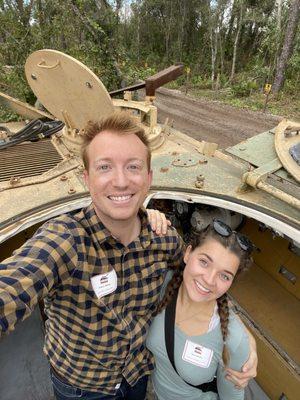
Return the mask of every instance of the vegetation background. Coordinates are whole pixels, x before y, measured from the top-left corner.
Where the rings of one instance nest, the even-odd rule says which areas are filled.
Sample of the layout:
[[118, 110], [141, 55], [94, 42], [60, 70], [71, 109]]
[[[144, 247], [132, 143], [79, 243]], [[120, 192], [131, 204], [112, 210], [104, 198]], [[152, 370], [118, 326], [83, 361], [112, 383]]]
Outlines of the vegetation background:
[[[176, 62], [183, 62], [186, 68], [184, 76], [171, 85], [197, 96], [202, 96], [253, 109], [264, 109], [266, 98], [265, 84], [273, 84], [268, 99], [268, 111], [300, 119], [300, 37], [299, 28], [300, 0], [70, 0], [0, 0], [0, 90], [12, 96], [32, 104], [36, 101], [24, 77], [24, 63], [30, 52], [44, 48], [57, 49], [75, 57], [87, 65], [98, 75], [109, 90], [128, 85], [146, 77]], [[2, 110], [0, 116], [10, 120], [13, 116]]]

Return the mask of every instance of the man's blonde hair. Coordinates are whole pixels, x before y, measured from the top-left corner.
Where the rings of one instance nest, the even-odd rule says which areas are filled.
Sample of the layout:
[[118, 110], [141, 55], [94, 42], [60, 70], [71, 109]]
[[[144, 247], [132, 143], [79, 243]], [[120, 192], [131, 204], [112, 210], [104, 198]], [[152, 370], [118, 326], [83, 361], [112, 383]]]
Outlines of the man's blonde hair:
[[86, 171], [89, 167], [89, 161], [87, 151], [88, 146], [95, 137], [102, 132], [107, 131], [121, 135], [132, 134], [138, 137], [146, 147], [147, 151], [147, 164], [148, 170], [150, 170], [151, 158], [151, 154], [149, 142], [146, 135], [144, 128], [139, 124], [135, 120], [129, 113], [122, 111], [124, 112], [116, 112], [105, 118], [103, 118], [98, 121], [89, 121], [85, 129], [83, 137], [83, 142], [81, 148], [81, 154]]

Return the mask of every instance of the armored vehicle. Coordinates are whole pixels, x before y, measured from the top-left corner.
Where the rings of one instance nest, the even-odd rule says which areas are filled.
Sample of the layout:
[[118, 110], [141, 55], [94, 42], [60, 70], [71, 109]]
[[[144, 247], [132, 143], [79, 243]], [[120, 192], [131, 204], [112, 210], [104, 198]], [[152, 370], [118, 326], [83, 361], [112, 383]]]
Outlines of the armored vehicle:
[[[162, 210], [186, 239], [194, 232], [204, 229], [213, 218], [219, 218], [235, 229], [247, 234], [260, 251], [254, 254], [254, 266], [232, 288], [230, 294], [234, 307], [257, 340], [259, 363], [257, 382], [265, 395], [274, 400], [298, 400], [300, 396], [300, 262], [300, 187], [299, 124], [284, 119], [277, 127], [229, 148], [218, 149], [218, 144], [198, 141], [174, 129], [166, 123], [162, 125], [157, 123], [157, 109], [153, 104], [154, 88], [165, 81], [161, 75], [146, 83], [146, 98], [142, 101], [132, 100], [131, 91], [125, 91], [123, 99], [112, 99], [99, 79], [85, 66], [71, 57], [53, 50], [41, 50], [31, 54], [24, 66], [28, 83], [46, 111], [39, 110], [4, 94], [0, 96], [1, 105], [10, 107], [22, 117], [22, 122], [2, 124], [0, 143], [0, 225], [1, 259], [5, 258], [31, 236], [38, 226], [51, 217], [86, 206], [91, 201], [82, 177], [83, 167], [79, 154], [80, 145], [87, 121], [96, 120], [118, 109], [128, 109], [145, 127], [153, 153], [152, 165], [154, 181], [144, 205]], [[1, 364], [2, 385], [14, 385], [11, 376], [20, 377], [18, 370], [21, 363], [22, 374], [28, 373], [31, 380], [30, 388], [22, 389], [30, 398], [45, 399], [41, 393], [41, 380], [37, 381], [33, 363], [26, 361], [24, 346], [18, 347], [26, 329], [4, 339], [0, 345], [1, 363], [5, 361], [7, 369]], [[37, 127], [35, 123], [27, 120], [48, 120]], [[29, 337], [28, 342], [36, 342], [37, 338]], [[9, 344], [18, 351], [7, 350]], [[5, 399], [19, 398], [6, 395]]]

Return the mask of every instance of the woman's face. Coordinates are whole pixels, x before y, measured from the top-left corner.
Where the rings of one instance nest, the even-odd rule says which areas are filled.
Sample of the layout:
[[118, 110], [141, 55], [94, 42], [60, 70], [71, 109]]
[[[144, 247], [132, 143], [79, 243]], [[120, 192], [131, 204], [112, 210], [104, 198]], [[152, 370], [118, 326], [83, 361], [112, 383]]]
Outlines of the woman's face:
[[231, 251], [227, 249], [215, 239], [209, 238], [200, 246], [193, 250], [188, 245], [184, 258], [186, 265], [183, 274], [183, 286], [190, 299], [195, 302], [208, 301], [214, 300], [220, 297], [230, 288], [240, 263], [239, 258]]

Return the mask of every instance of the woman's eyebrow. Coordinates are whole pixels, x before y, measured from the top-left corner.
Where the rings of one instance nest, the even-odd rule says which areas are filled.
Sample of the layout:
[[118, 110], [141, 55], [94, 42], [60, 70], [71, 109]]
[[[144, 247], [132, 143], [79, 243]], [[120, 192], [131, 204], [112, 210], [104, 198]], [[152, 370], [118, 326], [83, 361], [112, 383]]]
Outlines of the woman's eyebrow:
[[200, 255], [205, 255], [212, 263], [213, 261], [213, 259], [211, 258], [212, 257], [205, 253], [200, 253]]
[[[213, 260], [211, 256], [206, 253], [201, 253], [198, 255], [203, 255], [207, 257], [209, 260], [209, 261], [213, 262]], [[223, 271], [229, 274], [233, 277], [235, 276], [232, 272], [228, 270], [225, 270]]]
[[225, 270], [223, 271], [226, 272], [228, 274], [230, 274], [233, 278], [235, 276], [231, 271]]

